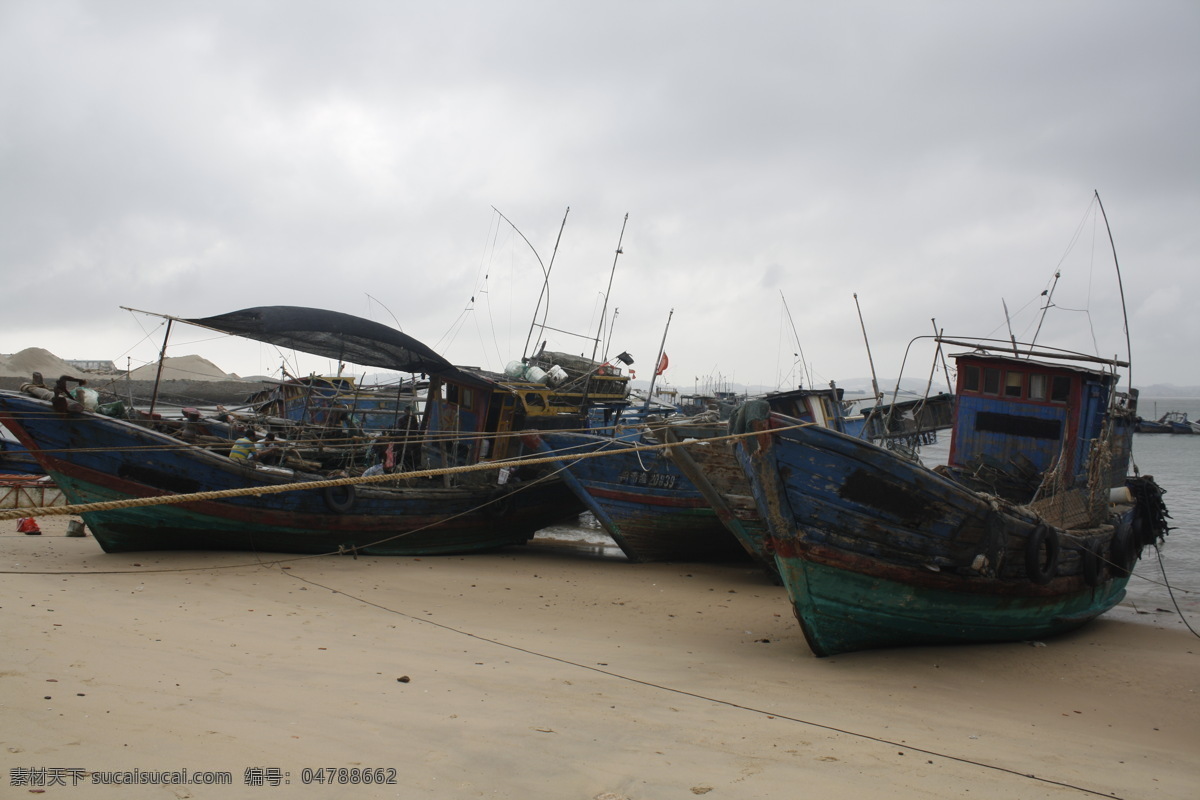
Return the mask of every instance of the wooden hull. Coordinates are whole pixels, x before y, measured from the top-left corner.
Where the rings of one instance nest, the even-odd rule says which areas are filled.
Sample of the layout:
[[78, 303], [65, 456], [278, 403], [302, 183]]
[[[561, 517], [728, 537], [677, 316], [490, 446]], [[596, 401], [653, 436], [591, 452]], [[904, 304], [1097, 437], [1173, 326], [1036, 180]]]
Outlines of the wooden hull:
[[[739, 448], [739, 454], [768, 525], [778, 567], [807, 640], [817, 656], [885, 646], [1022, 640], [1053, 635], [1086, 623], [1119, 602], [1141, 546], [1133, 542], [1134, 506], [1119, 507], [1118, 524], [1067, 530], [1048, 525], [1032, 509], [974, 492], [924, 467], [864, 441], [817, 427], [775, 430], [769, 427]], [[786, 419], [772, 419], [768, 425], [786, 426]], [[1050, 537], [1059, 544], [1052, 558]]]
[[742, 469], [733, 446], [728, 441], [706, 442], [705, 438], [724, 433], [721, 429], [715, 430], [682, 426], [665, 426], [655, 431], [666, 441], [686, 441], [690, 438], [695, 440], [685, 446], [669, 449], [666, 454], [676, 466], [696, 487], [705, 498], [728, 531], [754, 559], [764, 566], [773, 578], [777, 578], [775, 560], [768, 546], [768, 528], [755, 503], [750, 483]]
[[840, 565], [837, 557], [823, 557], [815, 550], [800, 552], [788, 550], [776, 556], [796, 616], [814, 653], [820, 656], [893, 646], [981, 643], [1040, 639], [1073, 630], [1115, 606], [1124, 597], [1128, 576], [1107, 581], [1094, 592], [1089, 589], [1044, 596], [997, 595], [967, 591], [951, 583], [932, 587], [920, 576], [889, 578], [875, 570], [862, 570]]
[[676, 465], [661, 452], [634, 451], [630, 442], [580, 433], [540, 432], [528, 437], [535, 448], [547, 453], [571, 454], [610, 451], [608, 455], [563, 463], [565, 480], [631, 561], [713, 561], [742, 560], [748, 557], [699, 490]]
[[[441, 486], [358, 486], [351, 497], [344, 491], [304, 490], [82, 513], [97, 542], [108, 552], [143, 550], [246, 550], [299, 553], [354, 552], [373, 555], [426, 555], [477, 552], [526, 542], [540, 529], [582, 512], [582, 505], [560, 480], [445, 488]], [[130, 422], [89, 414], [58, 414], [47, 403], [11, 393], [0, 393], [0, 419], [35, 455], [72, 505], [253, 487], [273, 487], [322, 477], [249, 467]]]

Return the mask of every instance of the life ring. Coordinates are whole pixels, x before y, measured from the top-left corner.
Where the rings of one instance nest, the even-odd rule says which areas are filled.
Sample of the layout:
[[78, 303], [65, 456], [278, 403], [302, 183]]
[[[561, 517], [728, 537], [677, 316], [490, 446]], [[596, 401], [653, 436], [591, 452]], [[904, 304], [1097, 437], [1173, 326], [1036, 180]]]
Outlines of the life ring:
[[1100, 572], [1101, 556], [1093, 546], [1085, 543], [1080, 550], [1080, 563], [1081, 575], [1086, 585], [1090, 587], [1096, 587], [1100, 582]]
[[[1054, 576], [1058, 564], [1059, 552], [1059, 538], [1056, 530], [1045, 524], [1039, 524], [1030, 535], [1027, 541], [1026, 554], [1026, 569], [1028, 578], [1035, 584], [1043, 585], [1049, 582]], [[1045, 558], [1043, 562], [1042, 553], [1043, 545], [1045, 549]]]
[[1113, 574], [1118, 577], [1128, 577], [1131, 573], [1132, 567], [1137, 555], [1134, 545], [1134, 531], [1132, 525], [1118, 525], [1115, 529], [1110, 543], [1109, 558], [1112, 568]]
[[339, 514], [349, 513], [353, 508], [356, 502], [356, 489], [354, 485], [327, 486], [323, 491], [323, 499], [330, 510]]

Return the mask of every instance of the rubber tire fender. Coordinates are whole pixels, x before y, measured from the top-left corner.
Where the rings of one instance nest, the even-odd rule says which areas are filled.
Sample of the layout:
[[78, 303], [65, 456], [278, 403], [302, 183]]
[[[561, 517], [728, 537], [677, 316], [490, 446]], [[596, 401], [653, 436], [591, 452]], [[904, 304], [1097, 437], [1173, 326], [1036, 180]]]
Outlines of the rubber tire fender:
[[1133, 525], [1117, 525], [1110, 541], [1109, 552], [1109, 558], [1113, 574], [1118, 577], [1126, 577], [1130, 575], [1135, 558], [1134, 545], [1134, 534]]
[[328, 508], [335, 513], [342, 514], [348, 513], [355, 507], [357, 496], [355, 485], [342, 485], [340, 486], [328, 486], [323, 491], [323, 499]]
[[1085, 543], [1080, 550], [1080, 565], [1082, 579], [1086, 585], [1093, 588], [1099, 585], [1101, 576], [1101, 555], [1093, 545]]
[[[1038, 525], [1028, 538], [1026, 548], [1026, 570], [1029, 580], [1038, 585], [1043, 585], [1049, 582], [1054, 576], [1058, 565], [1060, 546], [1059, 538], [1056, 530], [1052, 527], [1043, 523]], [[1041, 555], [1044, 544], [1046, 556], [1044, 564]]]

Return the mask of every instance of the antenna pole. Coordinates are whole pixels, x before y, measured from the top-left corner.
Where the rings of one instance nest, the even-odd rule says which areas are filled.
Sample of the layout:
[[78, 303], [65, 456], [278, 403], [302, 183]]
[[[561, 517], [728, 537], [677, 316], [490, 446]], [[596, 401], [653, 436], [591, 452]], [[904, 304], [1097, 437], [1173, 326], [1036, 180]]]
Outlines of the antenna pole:
[[623, 253], [622, 246], [624, 231], [630, 214], [626, 213], [624, 217], [617, 247], [616, 249], [608, 283], [604, 297], [604, 302], [598, 330], [594, 343], [592, 361], [595, 361], [598, 349], [603, 336], [603, 332], [605, 324], [607, 312], [607, 305], [611, 290], [612, 283], [618, 258]]

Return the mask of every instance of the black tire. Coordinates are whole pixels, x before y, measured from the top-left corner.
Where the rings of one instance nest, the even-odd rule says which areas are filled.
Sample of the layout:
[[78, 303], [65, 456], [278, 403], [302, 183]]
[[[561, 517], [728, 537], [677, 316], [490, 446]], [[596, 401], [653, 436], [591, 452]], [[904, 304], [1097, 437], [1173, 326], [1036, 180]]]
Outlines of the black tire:
[[329, 509], [334, 512], [340, 514], [347, 514], [354, 508], [356, 501], [356, 489], [354, 485], [328, 486], [323, 491], [323, 499]]
[[1101, 562], [1101, 556], [1091, 544], [1084, 544], [1080, 550], [1081, 575], [1086, 585], [1090, 587], [1096, 587], [1100, 584]]
[[[1060, 544], [1057, 532], [1054, 528], [1044, 524], [1039, 524], [1028, 538], [1026, 550], [1026, 569], [1029, 580], [1038, 585], [1043, 585], [1049, 582], [1054, 576], [1058, 565]], [[1043, 546], [1045, 550], [1045, 560], [1042, 557]]]
[[1117, 525], [1110, 543], [1109, 558], [1113, 574], [1118, 577], [1126, 577], [1130, 575], [1134, 563], [1138, 555], [1135, 548], [1133, 527]]

